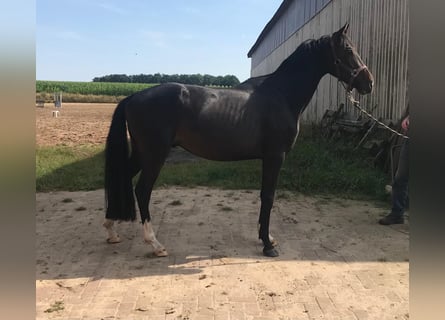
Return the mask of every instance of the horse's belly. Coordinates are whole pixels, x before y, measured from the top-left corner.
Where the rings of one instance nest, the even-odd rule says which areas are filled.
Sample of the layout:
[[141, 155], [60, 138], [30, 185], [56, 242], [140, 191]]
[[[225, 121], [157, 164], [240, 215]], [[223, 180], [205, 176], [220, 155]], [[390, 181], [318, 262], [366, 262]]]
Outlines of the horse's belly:
[[176, 143], [185, 149], [194, 154], [201, 157], [212, 160], [229, 161], [250, 159], [261, 158], [261, 149], [258, 137], [247, 134], [241, 135], [234, 135], [233, 132], [224, 134], [223, 132], [192, 132], [188, 131], [178, 135]]

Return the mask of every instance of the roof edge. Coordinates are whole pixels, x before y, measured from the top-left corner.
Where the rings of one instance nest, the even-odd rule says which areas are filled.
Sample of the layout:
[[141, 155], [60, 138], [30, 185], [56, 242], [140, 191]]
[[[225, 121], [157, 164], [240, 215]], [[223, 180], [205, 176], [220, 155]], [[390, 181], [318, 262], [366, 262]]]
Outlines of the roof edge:
[[247, 57], [250, 58], [255, 50], [256, 50], [262, 41], [269, 32], [274, 26], [284, 13], [288, 7], [294, 0], [284, 0], [273, 16], [265, 26], [264, 28], [258, 37], [256, 41], [247, 54]]

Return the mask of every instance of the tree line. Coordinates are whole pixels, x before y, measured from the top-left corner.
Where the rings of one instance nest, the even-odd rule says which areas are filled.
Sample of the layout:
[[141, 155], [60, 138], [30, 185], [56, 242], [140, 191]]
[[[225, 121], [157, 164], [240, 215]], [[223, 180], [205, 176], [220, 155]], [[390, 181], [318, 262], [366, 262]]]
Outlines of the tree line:
[[238, 85], [240, 82], [237, 77], [233, 75], [217, 76], [206, 74], [174, 74], [170, 75], [166, 74], [154, 73], [156, 74], [142, 74], [136, 75], [116, 74], [112, 74], [94, 78], [92, 82], [110, 82], [133, 83], [161, 83], [174, 82], [188, 84], [207, 86], [215, 86], [232, 87]]

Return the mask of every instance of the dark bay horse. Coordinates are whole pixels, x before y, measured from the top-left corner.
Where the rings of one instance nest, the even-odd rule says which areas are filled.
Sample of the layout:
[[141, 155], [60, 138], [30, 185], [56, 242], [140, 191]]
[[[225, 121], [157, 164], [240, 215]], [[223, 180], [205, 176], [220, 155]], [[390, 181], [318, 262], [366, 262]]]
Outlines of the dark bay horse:
[[[108, 232], [108, 242], [112, 243], [121, 241], [112, 227], [115, 220], [135, 220], [136, 213], [132, 179], [137, 173], [141, 173], [134, 190], [142, 221], [145, 241], [153, 246], [156, 256], [166, 256], [167, 252], [156, 238], [152, 228], [149, 206], [153, 186], [172, 146], [180, 146], [194, 154], [207, 159], [223, 161], [262, 159], [262, 183], [260, 196], [261, 202], [259, 217], [259, 237], [264, 244], [263, 255], [274, 257], [279, 255], [269, 234], [270, 213], [273, 204], [278, 175], [286, 155], [293, 146], [299, 131], [299, 119], [312, 97], [322, 77], [328, 73], [346, 83], [348, 90], [356, 89], [360, 94], [371, 93], [373, 85], [373, 76], [362, 61], [347, 34], [348, 24], [329, 36], [324, 36], [316, 40], [306, 40], [272, 74], [248, 80], [233, 89], [218, 89], [174, 83], [162, 84], [136, 93], [121, 101], [114, 112], [106, 144], [105, 189], [107, 204], [105, 226]], [[127, 137], [127, 129], [130, 136], [130, 146]]]

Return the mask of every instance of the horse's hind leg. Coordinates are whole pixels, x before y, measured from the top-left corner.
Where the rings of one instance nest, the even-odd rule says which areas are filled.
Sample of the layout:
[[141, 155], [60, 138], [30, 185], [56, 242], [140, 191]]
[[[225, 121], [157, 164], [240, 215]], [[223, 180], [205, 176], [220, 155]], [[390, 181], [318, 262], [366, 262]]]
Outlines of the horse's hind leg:
[[131, 139], [131, 155], [129, 161], [129, 165], [130, 169], [129, 170], [132, 177], [133, 179], [136, 175], [136, 174], [140, 172], [141, 168], [141, 155], [137, 147], [135, 142], [132, 137]]
[[112, 244], [121, 242], [121, 240], [119, 236], [114, 229], [114, 221], [110, 219], [105, 219], [105, 221], [103, 224], [103, 225], [106, 229], [108, 234], [108, 238], [106, 239], [107, 243]]
[[143, 227], [143, 237], [145, 242], [153, 246], [155, 255], [160, 257], [169, 255], [168, 254], [165, 248], [157, 239], [153, 230], [149, 208], [149, 205], [153, 187], [170, 149], [170, 145], [151, 147], [150, 149], [142, 159], [143, 163], [143, 166], [141, 174], [136, 186], [135, 191], [141, 216]]

